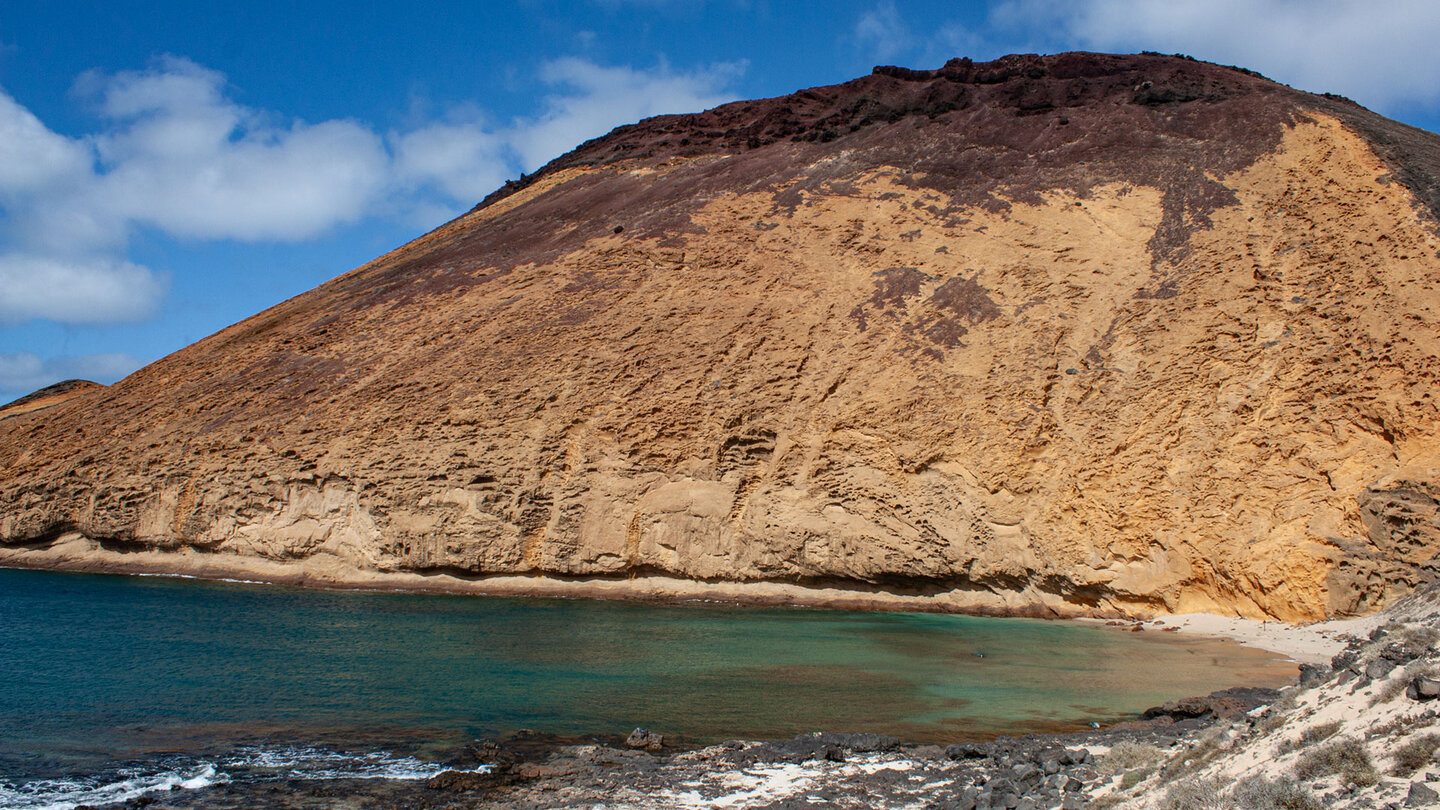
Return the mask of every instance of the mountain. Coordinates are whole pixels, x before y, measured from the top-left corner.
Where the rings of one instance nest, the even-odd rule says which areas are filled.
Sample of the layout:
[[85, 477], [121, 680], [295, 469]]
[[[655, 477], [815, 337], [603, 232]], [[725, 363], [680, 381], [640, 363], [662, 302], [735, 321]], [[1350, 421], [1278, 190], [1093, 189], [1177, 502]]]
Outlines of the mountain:
[[1387, 120], [1341, 98], [1300, 93], [1250, 72], [1171, 56], [1070, 53], [952, 61], [936, 71], [884, 67], [849, 83], [626, 125], [501, 188], [468, 213], [391, 253], [156, 362], [120, 382], [40, 411], [0, 420], [0, 564], [131, 570], [301, 572], [305, 581], [474, 587], [571, 582], [637, 596], [696, 583], [732, 595], [785, 593], [832, 604], [846, 595], [916, 595], [935, 608], [1070, 615], [1209, 611], [1298, 620], [1371, 611], [1433, 577], [1440, 544], [1440, 387], [1440, 136]]
[[69, 379], [45, 387], [4, 405], [0, 405], [0, 419], [47, 408], [78, 396], [103, 388], [100, 384], [80, 379]]

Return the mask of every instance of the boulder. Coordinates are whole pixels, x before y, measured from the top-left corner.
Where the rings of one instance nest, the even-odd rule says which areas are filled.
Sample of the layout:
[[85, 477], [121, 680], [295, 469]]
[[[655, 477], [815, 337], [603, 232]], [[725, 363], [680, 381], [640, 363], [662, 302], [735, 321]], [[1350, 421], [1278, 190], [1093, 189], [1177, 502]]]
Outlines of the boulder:
[[444, 771], [427, 779], [426, 787], [431, 789], [452, 792], [470, 792], [489, 789], [515, 781], [516, 776], [508, 771], [492, 770], [482, 771]]
[[1332, 672], [1331, 668], [1321, 664], [1314, 664], [1302, 663], [1299, 667], [1299, 686], [1306, 688], [1314, 686], [1325, 680]]
[[1191, 697], [1169, 702], [1161, 706], [1148, 709], [1141, 716], [1148, 721], [1164, 717], [1180, 720], [1213, 716], [1220, 719], [1235, 719], [1262, 705], [1273, 702], [1279, 695], [1278, 690], [1266, 688], [1238, 687], [1219, 691], [1203, 697]]
[[523, 763], [514, 767], [512, 772], [515, 776], [526, 779], [534, 779], [572, 775], [580, 770], [579, 764], [573, 761], [562, 761], [548, 764]]
[[1388, 658], [1379, 657], [1366, 664], [1364, 672], [1366, 677], [1373, 680], [1382, 678], [1388, 675], [1396, 666], [1396, 662]]
[[520, 754], [491, 740], [483, 739], [472, 742], [466, 746], [466, 751], [476, 764], [492, 766], [492, 770], [504, 770], [520, 762], [522, 758]]
[[980, 759], [991, 757], [995, 751], [994, 745], [990, 744], [959, 742], [948, 746], [945, 750], [947, 756], [953, 760]]
[[1407, 694], [1412, 700], [1427, 701], [1440, 697], [1440, 679], [1421, 675], [1414, 678], [1407, 687]]
[[1331, 669], [1337, 672], [1348, 670], [1355, 664], [1359, 657], [1358, 649], [1354, 645], [1333, 656], [1331, 660]]
[[900, 743], [898, 739], [887, 735], [868, 733], [845, 734], [841, 733], [820, 733], [815, 737], [822, 742], [859, 753], [890, 751], [898, 748]]
[[845, 754], [841, 747], [824, 739], [825, 735], [819, 734], [802, 734], [788, 741], [767, 743], [745, 752], [747, 757], [759, 762], [786, 762], [799, 763], [811, 760], [821, 760], [839, 762], [845, 761]]
[[664, 747], [664, 736], [637, 726], [625, 740], [626, 746], [633, 749], [642, 749], [650, 751], [661, 751]]

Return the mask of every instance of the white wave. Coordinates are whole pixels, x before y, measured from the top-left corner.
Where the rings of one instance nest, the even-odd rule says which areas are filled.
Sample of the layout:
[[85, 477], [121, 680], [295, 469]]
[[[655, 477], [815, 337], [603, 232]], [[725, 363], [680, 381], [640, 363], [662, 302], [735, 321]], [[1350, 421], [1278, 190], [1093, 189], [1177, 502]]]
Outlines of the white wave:
[[[367, 779], [424, 780], [448, 770], [457, 770], [440, 764], [430, 763], [408, 756], [396, 756], [384, 751], [361, 753], [342, 753], [313, 747], [289, 746], [272, 748], [259, 747], [243, 748], [223, 763], [226, 768], [274, 772], [273, 777], [313, 780], [352, 778]], [[491, 766], [481, 765], [473, 772], [487, 772]]]
[[197, 789], [229, 781], [229, 776], [210, 763], [201, 762], [188, 769], [155, 771], [141, 768], [123, 768], [111, 773], [72, 779], [45, 779], [15, 784], [0, 781], [0, 806], [9, 810], [70, 810], [80, 805], [102, 805], [122, 803], [150, 793]]
[[126, 572], [127, 576], [151, 578], [182, 579], [209, 582], [221, 582], [252, 585], [272, 585], [277, 584], [269, 581], [262, 580], [207, 576], [168, 572]]
[[[0, 810], [70, 810], [81, 805], [110, 805], [123, 803], [150, 793], [200, 789], [215, 784], [291, 779], [313, 780], [360, 779], [424, 780], [453, 768], [407, 756], [397, 756], [387, 752], [345, 753], [304, 746], [242, 748], [216, 763], [197, 761], [178, 767], [171, 763], [120, 768], [90, 776], [17, 782], [0, 781]], [[483, 764], [471, 772], [487, 772], [491, 767]]]

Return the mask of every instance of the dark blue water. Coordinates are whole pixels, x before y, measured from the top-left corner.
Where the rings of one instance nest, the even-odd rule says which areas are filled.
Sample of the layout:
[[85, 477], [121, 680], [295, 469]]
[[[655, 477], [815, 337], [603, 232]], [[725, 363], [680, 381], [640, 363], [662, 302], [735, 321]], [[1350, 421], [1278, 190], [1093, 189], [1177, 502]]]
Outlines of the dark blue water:
[[942, 742], [1006, 732], [1067, 729], [1120, 717], [1166, 700], [1240, 684], [1274, 683], [1294, 673], [1269, 655], [1231, 645], [1073, 623], [940, 615], [611, 602], [318, 591], [232, 583], [0, 570], [0, 782], [13, 791], [32, 782], [151, 767], [181, 779], [265, 757], [389, 756], [401, 772], [475, 737], [503, 735], [523, 728], [558, 734], [622, 734], [640, 725], [701, 743], [727, 738], [780, 738], [811, 730], [886, 732], [914, 741]]

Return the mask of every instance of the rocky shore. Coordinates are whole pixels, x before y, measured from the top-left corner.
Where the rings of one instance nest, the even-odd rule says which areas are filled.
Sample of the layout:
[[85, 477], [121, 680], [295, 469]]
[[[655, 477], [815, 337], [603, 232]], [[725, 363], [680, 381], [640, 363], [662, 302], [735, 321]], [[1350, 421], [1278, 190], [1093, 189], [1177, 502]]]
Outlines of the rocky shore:
[[[1067, 736], [1040, 735], [948, 746], [903, 746], [895, 738], [882, 735], [815, 733], [780, 742], [731, 741], [694, 750], [644, 750], [613, 743], [545, 745], [524, 738], [476, 744], [471, 753], [476, 759], [424, 781], [346, 779], [321, 781], [303, 780], [218, 785], [195, 791], [178, 791], [131, 801], [126, 807], [177, 808], [518, 808], [899, 807], [969, 808], [982, 807], [1086, 807], [1088, 790], [1107, 773], [1092, 750], [1104, 751], [1107, 733]], [[1175, 727], [1130, 731], [1124, 737], [1169, 744], [1197, 725], [1191, 721]]]
[[179, 791], [133, 800], [127, 807], [232, 809], [245, 808], [627, 808], [792, 807], [1021, 808], [1084, 808], [1113, 781], [1116, 771], [1110, 751], [1181, 746], [1223, 718], [1233, 718], [1279, 695], [1274, 689], [1237, 689], [1160, 706], [1135, 721], [1080, 734], [1001, 737], [991, 741], [915, 746], [886, 735], [813, 733], [778, 742], [731, 741], [696, 749], [672, 748], [661, 734], [638, 728], [630, 737], [581, 742], [525, 733], [503, 741], [480, 741], [469, 747], [450, 770], [423, 781], [357, 779], [280, 781], [219, 784], [195, 791]]

